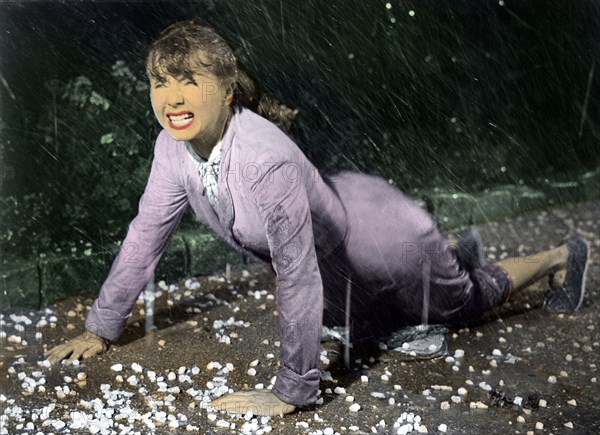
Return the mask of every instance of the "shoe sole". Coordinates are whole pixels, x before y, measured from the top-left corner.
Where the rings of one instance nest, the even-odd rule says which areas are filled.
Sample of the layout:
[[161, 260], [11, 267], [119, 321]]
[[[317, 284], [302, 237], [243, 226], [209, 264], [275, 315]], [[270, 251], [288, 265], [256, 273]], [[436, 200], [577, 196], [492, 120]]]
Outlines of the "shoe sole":
[[457, 248], [458, 254], [457, 254], [459, 263], [463, 268], [469, 271], [479, 268], [486, 262], [483, 252], [483, 243], [479, 231], [474, 228], [470, 228], [457, 233]]
[[[551, 292], [545, 299], [544, 306], [552, 311], [559, 312], [575, 312], [580, 308], [584, 298], [586, 281], [589, 259], [589, 243], [584, 238], [577, 236], [572, 236], [567, 241], [567, 245], [569, 249], [569, 254], [567, 268], [567, 273], [562, 288], [556, 292]], [[575, 304], [572, 298], [573, 291], [579, 287], [579, 298]], [[580, 273], [578, 266], [582, 261], [584, 265], [583, 269]]]

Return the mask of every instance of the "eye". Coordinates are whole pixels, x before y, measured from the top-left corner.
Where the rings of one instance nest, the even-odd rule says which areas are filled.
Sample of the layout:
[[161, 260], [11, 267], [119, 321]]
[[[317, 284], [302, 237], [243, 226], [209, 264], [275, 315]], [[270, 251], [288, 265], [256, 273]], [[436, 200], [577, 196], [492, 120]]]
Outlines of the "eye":
[[197, 86], [197, 82], [193, 79], [184, 79], [183, 84], [186, 85], [190, 85]]

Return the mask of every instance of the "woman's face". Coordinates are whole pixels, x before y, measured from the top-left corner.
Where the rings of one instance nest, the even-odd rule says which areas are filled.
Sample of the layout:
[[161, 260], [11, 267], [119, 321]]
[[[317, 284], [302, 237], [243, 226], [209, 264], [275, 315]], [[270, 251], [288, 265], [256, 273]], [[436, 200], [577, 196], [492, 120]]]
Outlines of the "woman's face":
[[226, 95], [217, 77], [207, 72], [195, 74], [191, 78], [166, 76], [161, 80], [150, 78], [150, 93], [153, 110], [158, 121], [175, 139], [202, 143], [208, 140], [212, 140], [215, 134], [218, 135], [223, 127], [223, 120], [228, 111], [228, 105], [226, 101]]

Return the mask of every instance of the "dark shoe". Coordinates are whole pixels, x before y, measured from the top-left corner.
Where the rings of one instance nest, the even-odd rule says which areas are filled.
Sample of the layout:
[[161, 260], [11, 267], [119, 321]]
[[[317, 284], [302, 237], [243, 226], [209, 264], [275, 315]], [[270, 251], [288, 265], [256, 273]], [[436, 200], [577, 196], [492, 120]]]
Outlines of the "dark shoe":
[[469, 271], [476, 269], [487, 263], [483, 253], [483, 243], [479, 231], [475, 228], [470, 228], [457, 233], [457, 259], [462, 268]]
[[388, 349], [399, 352], [411, 357], [411, 359], [429, 359], [439, 357], [448, 353], [448, 346], [447, 339], [449, 329], [443, 325], [419, 325], [414, 326], [405, 327], [394, 332], [385, 342]]
[[546, 295], [544, 302], [544, 306], [552, 311], [559, 312], [574, 312], [578, 310], [582, 303], [584, 295], [589, 252], [589, 243], [583, 238], [579, 236], [571, 236], [566, 241], [568, 249], [568, 259], [566, 276], [562, 286], [558, 291], [551, 292]]

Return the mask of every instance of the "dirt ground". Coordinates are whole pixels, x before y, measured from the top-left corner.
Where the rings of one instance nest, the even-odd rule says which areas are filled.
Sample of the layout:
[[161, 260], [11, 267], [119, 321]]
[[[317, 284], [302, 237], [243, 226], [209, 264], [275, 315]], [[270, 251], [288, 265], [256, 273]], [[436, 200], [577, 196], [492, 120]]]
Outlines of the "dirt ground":
[[[549, 289], [547, 281], [535, 283], [510, 301], [467, 326], [450, 332], [448, 354], [441, 358], [410, 362], [398, 352], [381, 349], [377, 342], [357, 345], [352, 349], [352, 366], [349, 370], [322, 357], [322, 404], [282, 417], [264, 418], [223, 413], [210, 408], [210, 399], [231, 390], [270, 386], [277, 371], [279, 348], [273, 274], [268, 264], [233, 265], [229, 282], [221, 275], [194, 277], [175, 284], [158, 299], [155, 331], [145, 334], [139, 303], [125, 331], [106, 353], [74, 365], [43, 366], [43, 350], [82, 333], [85, 316], [95, 295], [80, 295], [61, 302], [45, 310], [4, 313], [1, 319], [0, 397], [2, 433], [14, 434], [61, 433], [274, 433], [278, 434], [409, 433], [502, 434], [553, 433], [583, 434], [600, 433], [598, 371], [600, 348], [598, 299], [600, 284], [600, 200], [561, 209], [534, 213], [505, 222], [480, 226], [489, 259], [519, 256], [555, 246], [567, 235], [579, 234], [589, 239], [592, 248], [584, 304], [576, 315], [555, 314], [542, 309], [543, 293]], [[350, 411], [351, 404], [361, 405], [357, 412]]]

